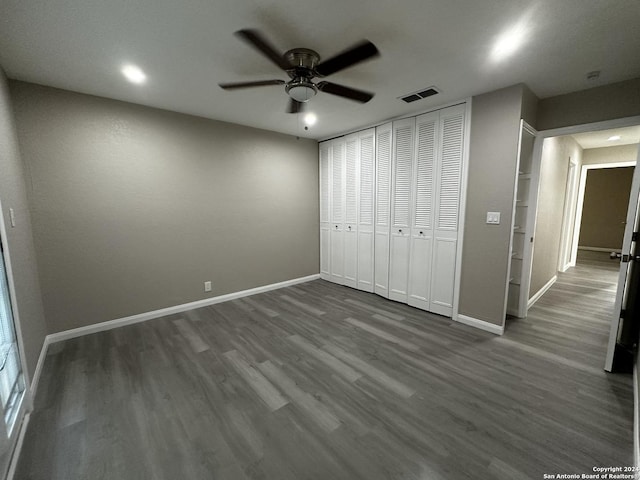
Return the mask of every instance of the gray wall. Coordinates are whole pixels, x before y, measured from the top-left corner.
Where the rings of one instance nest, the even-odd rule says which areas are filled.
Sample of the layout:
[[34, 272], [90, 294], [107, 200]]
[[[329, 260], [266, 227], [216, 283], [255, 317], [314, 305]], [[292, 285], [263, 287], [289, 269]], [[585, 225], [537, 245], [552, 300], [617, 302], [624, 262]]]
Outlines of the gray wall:
[[538, 130], [542, 130], [583, 124], [625, 117], [640, 115], [640, 78], [561, 95], [543, 99], [539, 102], [538, 109], [537, 126]]
[[620, 168], [612, 168], [592, 169], [588, 171], [587, 175], [579, 239], [579, 246], [586, 247], [606, 248], [612, 250], [618, 250], [622, 248], [626, 217], [628, 209], [634, 167], [622, 167]]
[[639, 144], [633, 144], [631, 145], [625, 145], [610, 147], [587, 149], [583, 150], [583, 165], [601, 164], [622, 162], [637, 161]]
[[[509, 220], [512, 212], [519, 129], [525, 88], [522, 84], [473, 97], [470, 138], [469, 165], [469, 178], [467, 191], [466, 212], [462, 261], [459, 313], [497, 325], [503, 325], [511, 228]], [[502, 213], [501, 225], [486, 225], [486, 211], [497, 211]]]
[[[31, 223], [31, 217], [26, 194], [23, 165], [21, 161], [6, 76], [0, 68], [0, 196], [3, 218], [7, 231], [8, 252], [13, 270], [13, 278], [16, 290], [16, 300], [29, 376], [33, 376], [37, 362], [47, 331], [41, 297]], [[11, 207], [15, 212], [16, 226], [11, 228], [9, 213]]]
[[582, 149], [571, 136], [546, 138], [543, 144], [542, 158], [540, 169], [540, 178], [536, 224], [534, 236], [535, 241], [533, 255], [529, 299], [533, 296], [557, 274], [566, 191], [566, 187], [570, 158], [577, 161], [580, 166], [582, 159]]
[[[294, 137], [20, 82], [11, 83], [22, 155], [29, 169], [29, 196], [32, 209], [35, 244], [49, 332], [56, 332], [317, 273], [319, 269], [318, 159], [317, 142]], [[213, 281], [213, 292], [203, 292], [203, 281]]]

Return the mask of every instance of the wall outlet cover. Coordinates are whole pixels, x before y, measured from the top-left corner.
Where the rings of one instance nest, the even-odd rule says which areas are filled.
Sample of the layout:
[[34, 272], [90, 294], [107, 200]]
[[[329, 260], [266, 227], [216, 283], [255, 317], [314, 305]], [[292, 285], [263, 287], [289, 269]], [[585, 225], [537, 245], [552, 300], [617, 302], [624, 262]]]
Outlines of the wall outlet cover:
[[207, 292], [211, 292], [212, 290], [212, 283], [211, 281], [208, 281], [204, 282], [204, 291]]
[[486, 221], [487, 224], [497, 225], [500, 224], [500, 212], [487, 212]]

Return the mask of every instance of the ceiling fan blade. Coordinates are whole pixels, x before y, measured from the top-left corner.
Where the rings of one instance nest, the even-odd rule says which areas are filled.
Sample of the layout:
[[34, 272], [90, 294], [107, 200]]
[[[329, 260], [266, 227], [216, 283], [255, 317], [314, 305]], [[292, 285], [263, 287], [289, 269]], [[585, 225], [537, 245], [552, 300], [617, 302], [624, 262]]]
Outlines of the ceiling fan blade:
[[257, 87], [263, 86], [278, 85], [282, 85], [286, 83], [284, 80], [266, 80], [262, 81], [245, 82], [227, 83], [222, 83], [218, 85], [225, 90], [230, 90], [237, 89]]
[[305, 110], [305, 106], [306, 104], [302, 102], [299, 102], [292, 98], [291, 97], [287, 108], [287, 113], [300, 113]]
[[373, 98], [375, 94], [329, 82], [323, 81], [316, 85], [319, 90], [323, 92], [343, 97], [363, 103], [367, 102]]
[[322, 76], [327, 76], [368, 59], [379, 55], [379, 52], [375, 45], [367, 40], [363, 40], [363, 41], [351, 48], [319, 64], [315, 69], [318, 74]]
[[235, 32], [235, 34], [259, 51], [279, 67], [283, 70], [291, 69], [291, 65], [285, 60], [282, 54], [280, 54], [262, 34], [256, 30], [250, 29], [243, 29]]

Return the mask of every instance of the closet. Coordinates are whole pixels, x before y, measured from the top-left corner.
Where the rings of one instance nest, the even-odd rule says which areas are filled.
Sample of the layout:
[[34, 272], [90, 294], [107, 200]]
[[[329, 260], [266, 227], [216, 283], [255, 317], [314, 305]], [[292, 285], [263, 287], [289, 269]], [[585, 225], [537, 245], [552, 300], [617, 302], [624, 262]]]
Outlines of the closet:
[[320, 144], [319, 172], [320, 176], [320, 251], [321, 255], [320, 272], [321, 278], [340, 284], [370, 292], [374, 292], [374, 250], [375, 130], [370, 129]]
[[533, 153], [536, 131], [522, 119], [520, 127], [518, 155], [516, 163], [517, 173], [515, 186], [509, 270], [507, 290], [507, 297], [506, 314], [522, 318], [526, 317], [530, 278], [533, 235], [533, 225], [535, 221], [535, 212], [530, 208], [537, 193], [537, 183], [538, 173], [534, 171], [533, 158]]
[[461, 187], [464, 154], [466, 105], [462, 104], [414, 117], [393, 121], [375, 128], [329, 141], [320, 143], [321, 278], [364, 290], [429, 311], [448, 316], [453, 313]]

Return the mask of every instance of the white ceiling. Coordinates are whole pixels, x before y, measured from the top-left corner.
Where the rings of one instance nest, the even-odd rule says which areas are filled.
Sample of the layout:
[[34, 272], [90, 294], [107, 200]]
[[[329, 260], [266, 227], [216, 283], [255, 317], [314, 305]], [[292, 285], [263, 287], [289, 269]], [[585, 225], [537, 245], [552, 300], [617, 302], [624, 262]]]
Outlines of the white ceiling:
[[[634, 144], [640, 143], [640, 126], [618, 128], [571, 135], [576, 142], [584, 149], [598, 148]], [[619, 136], [619, 140], [609, 140], [610, 137]]]
[[[637, 0], [413, 0], [321, 0], [2, 0], [0, 7], [0, 63], [11, 78], [312, 138], [323, 138], [524, 81], [541, 98], [640, 76], [640, 38], [637, 28], [640, 23], [640, 5]], [[300, 116], [284, 113], [288, 97], [280, 85], [233, 92], [220, 90], [217, 83], [287, 77], [277, 68], [232, 34], [240, 28], [258, 28], [282, 51], [296, 47], [312, 48], [326, 59], [364, 38], [375, 43], [382, 57], [329, 76], [328, 80], [376, 93], [375, 99], [363, 105], [320, 92], [309, 104], [319, 122], [307, 132], [303, 131]], [[521, 49], [504, 61], [493, 61], [490, 53], [499, 35], [517, 24], [526, 33]], [[136, 63], [148, 74], [148, 82], [142, 86], [126, 83], [119, 70], [124, 62]], [[443, 93], [408, 105], [396, 97], [434, 85]], [[601, 69], [600, 79], [587, 81], [586, 73]]]

